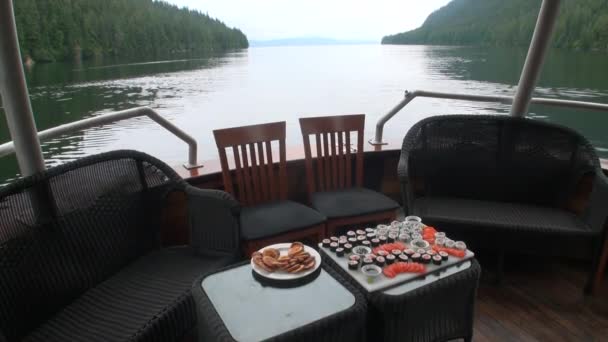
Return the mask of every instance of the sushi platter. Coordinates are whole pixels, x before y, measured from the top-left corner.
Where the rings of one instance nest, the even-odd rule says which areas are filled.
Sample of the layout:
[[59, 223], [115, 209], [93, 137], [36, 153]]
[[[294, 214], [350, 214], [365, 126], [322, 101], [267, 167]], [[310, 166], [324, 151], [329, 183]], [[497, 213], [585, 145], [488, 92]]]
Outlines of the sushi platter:
[[449, 270], [454, 271], [474, 257], [474, 253], [467, 249], [464, 242], [451, 240], [442, 232], [437, 232], [435, 228], [424, 225], [419, 217], [409, 216], [403, 221], [394, 221], [389, 225], [380, 225], [375, 228], [368, 228], [350, 231], [343, 236], [326, 238], [318, 245], [323, 254], [330, 258], [369, 292], [385, 290], [411, 282], [423, 279], [430, 275], [437, 275]]

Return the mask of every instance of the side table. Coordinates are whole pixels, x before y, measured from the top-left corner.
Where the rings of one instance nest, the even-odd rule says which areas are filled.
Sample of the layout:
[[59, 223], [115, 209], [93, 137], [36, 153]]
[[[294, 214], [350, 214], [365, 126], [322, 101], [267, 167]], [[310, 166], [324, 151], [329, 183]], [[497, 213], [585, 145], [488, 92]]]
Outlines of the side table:
[[199, 341], [361, 341], [365, 338], [366, 304], [364, 296], [351, 284], [346, 281], [331, 268], [324, 264], [318, 277], [306, 285], [285, 289], [263, 286], [254, 279], [249, 262], [244, 262], [201, 277], [193, 285], [193, 294], [197, 307]]

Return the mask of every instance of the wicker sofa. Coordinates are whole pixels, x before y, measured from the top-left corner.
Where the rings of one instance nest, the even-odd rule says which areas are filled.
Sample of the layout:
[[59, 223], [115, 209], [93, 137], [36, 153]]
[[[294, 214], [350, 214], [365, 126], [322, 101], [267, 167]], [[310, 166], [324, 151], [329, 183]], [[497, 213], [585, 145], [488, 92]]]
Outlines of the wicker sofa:
[[[196, 308], [190, 292], [193, 281], [202, 274], [228, 265], [238, 257], [237, 202], [224, 192], [198, 189], [189, 186], [166, 164], [145, 154], [133, 151], [116, 151], [84, 158], [17, 181], [0, 190], [0, 330], [0, 340], [20, 341], [177, 341], [192, 333], [196, 324]], [[161, 248], [160, 233], [161, 214], [167, 194], [172, 191], [186, 192], [191, 230], [191, 242], [189, 246]]]
[[404, 138], [398, 170], [406, 213], [419, 215], [427, 222], [457, 237], [463, 236], [477, 242], [477, 247], [491, 247], [499, 252], [499, 280], [502, 274], [502, 259], [505, 251], [530, 251], [562, 255], [578, 244], [580, 250], [590, 254], [593, 261], [591, 276], [596, 272], [600, 250], [605, 233], [604, 226], [608, 212], [608, 184], [592, 145], [581, 135], [565, 127], [530, 119], [522, 119], [501, 115], [449, 115], [426, 118], [413, 126]]

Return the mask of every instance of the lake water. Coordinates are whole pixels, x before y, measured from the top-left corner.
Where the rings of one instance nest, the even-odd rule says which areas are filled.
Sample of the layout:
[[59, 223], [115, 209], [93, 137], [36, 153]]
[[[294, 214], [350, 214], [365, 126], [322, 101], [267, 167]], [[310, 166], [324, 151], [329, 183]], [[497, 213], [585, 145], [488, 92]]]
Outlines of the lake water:
[[[404, 90], [418, 89], [492, 95], [513, 95], [527, 51], [519, 49], [419, 46], [343, 45], [337, 46], [261, 47], [208, 58], [175, 60], [146, 63], [89, 62], [81, 64], [39, 64], [27, 71], [31, 100], [39, 130], [117, 110], [148, 105], [196, 138], [199, 144], [199, 160], [214, 159], [217, 153], [212, 134], [212, 129], [283, 120], [287, 121], [288, 145], [301, 145], [301, 138], [297, 118], [305, 116], [367, 113], [366, 138], [372, 137], [376, 120], [402, 99]], [[187, 145], [146, 118], [138, 118], [84, 131], [43, 142], [43, 151], [49, 166], [94, 153], [125, 148], [147, 152], [175, 166], [187, 160]], [[603, 53], [555, 51], [550, 53], [537, 90], [537, 96], [608, 103], [608, 57]], [[418, 98], [385, 126], [385, 138], [401, 139], [411, 125], [422, 118], [430, 115], [454, 113], [508, 113], [508, 105]], [[533, 106], [530, 114], [539, 119], [561, 123], [577, 129], [591, 140], [601, 156], [608, 157], [608, 113]], [[0, 183], [15, 177], [18, 171], [15, 157], [0, 159]], [[3, 115], [0, 109], [0, 143], [10, 140]]]

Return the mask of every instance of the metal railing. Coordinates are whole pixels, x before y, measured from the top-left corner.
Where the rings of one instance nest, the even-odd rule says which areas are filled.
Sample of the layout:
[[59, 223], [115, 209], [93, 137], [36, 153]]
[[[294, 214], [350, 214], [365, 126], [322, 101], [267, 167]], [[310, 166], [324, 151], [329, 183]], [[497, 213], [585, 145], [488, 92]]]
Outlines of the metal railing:
[[[513, 97], [497, 95], [476, 95], [452, 93], [446, 93], [421, 90], [416, 90], [411, 92], [405, 91], [405, 98], [386, 114], [377, 121], [374, 139], [368, 142], [373, 145], [380, 145], [387, 144], [382, 141], [384, 127], [386, 123], [398, 113], [408, 104], [413, 100], [418, 97], [436, 98], [471, 101], [482, 102], [495, 102], [509, 104], [513, 103]], [[563, 100], [547, 98], [531, 98], [531, 104], [536, 104], [561, 107], [566, 107], [599, 111], [604, 111], [608, 112], [608, 104], [595, 103], [589, 102], [567, 100]]]
[[[40, 141], [54, 138], [59, 136], [77, 131], [112, 123], [132, 118], [146, 116], [188, 144], [189, 148], [188, 155], [188, 162], [182, 165], [187, 169], [191, 169], [203, 167], [197, 163], [197, 143], [195, 139], [148, 107], [139, 107], [121, 111], [105, 114], [61, 125], [42, 131], [38, 132], [38, 138]], [[0, 145], [0, 158], [6, 156], [15, 152], [15, 147], [12, 141], [4, 144]]]

